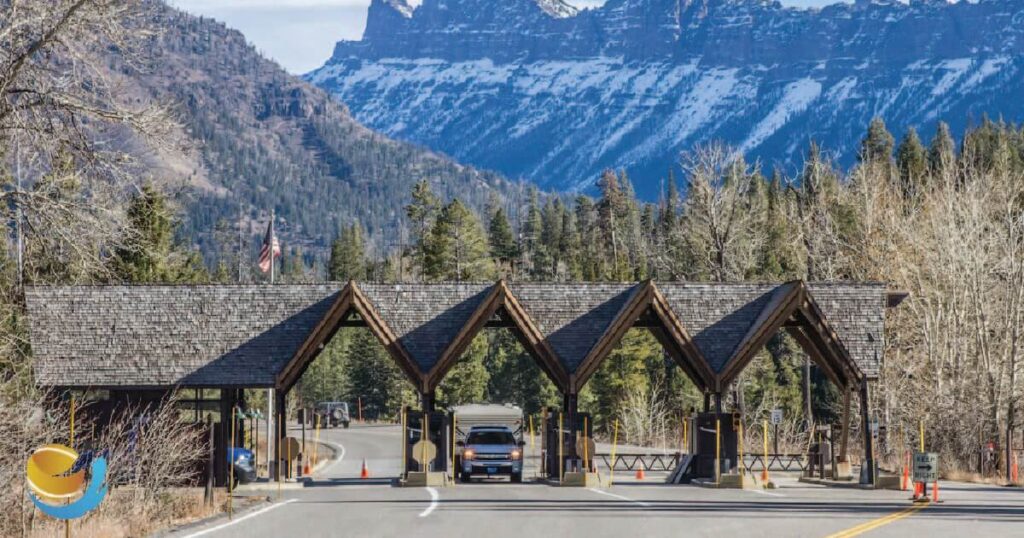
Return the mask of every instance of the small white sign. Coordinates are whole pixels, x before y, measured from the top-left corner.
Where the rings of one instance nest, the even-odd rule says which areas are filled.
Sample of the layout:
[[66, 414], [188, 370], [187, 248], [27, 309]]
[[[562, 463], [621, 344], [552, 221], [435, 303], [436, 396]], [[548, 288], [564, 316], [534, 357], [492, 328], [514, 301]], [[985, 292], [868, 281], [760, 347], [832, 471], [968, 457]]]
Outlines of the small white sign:
[[920, 452], [913, 455], [913, 482], [936, 482], [938, 479], [938, 453]]
[[776, 408], [771, 410], [770, 418], [772, 425], [778, 425], [782, 423], [783, 419], [783, 410], [780, 408]]

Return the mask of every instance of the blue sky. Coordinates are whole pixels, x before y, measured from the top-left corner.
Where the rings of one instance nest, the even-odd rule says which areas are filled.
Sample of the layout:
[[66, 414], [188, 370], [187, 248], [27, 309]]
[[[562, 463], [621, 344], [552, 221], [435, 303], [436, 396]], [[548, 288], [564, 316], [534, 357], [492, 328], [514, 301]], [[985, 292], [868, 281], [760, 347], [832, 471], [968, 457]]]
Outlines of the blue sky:
[[[215, 18], [242, 32], [264, 55], [275, 60], [292, 73], [305, 73], [321, 65], [330, 57], [335, 43], [343, 39], [358, 40], [361, 36], [366, 22], [366, 10], [370, 0], [169, 0], [171, 4], [192, 13]], [[781, 0], [784, 5], [805, 7], [825, 5], [836, 0]], [[604, 0], [565, 0], [578, 7], [594, 7], [603, 4]]]

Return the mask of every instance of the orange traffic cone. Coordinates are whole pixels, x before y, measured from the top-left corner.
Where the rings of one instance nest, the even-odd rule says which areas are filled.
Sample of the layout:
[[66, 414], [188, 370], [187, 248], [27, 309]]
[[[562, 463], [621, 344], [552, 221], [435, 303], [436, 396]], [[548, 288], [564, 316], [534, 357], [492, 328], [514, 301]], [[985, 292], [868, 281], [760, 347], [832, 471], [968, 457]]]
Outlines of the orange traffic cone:
[[909, 471], [907, 467], [904, 467], [901, 479], [901, 490], [905, 492], [908, 488], [909, 480]]
[[933, 502], [938, 503], [939, 501], [939, 483], [936, 481], [933, 486], [933, 494], [932, 498]]
[[636, 472], [635, 478], [638, 480], [643, 480], [645, 477], [645, 475], [643, 467], [641, 465]]
[[769, 480], [769, 473], [767, 468], [764, 468], [762, 472], [761, 478], [762, 482], [767, 483]]
[[303, 475], [307, 476], [311, 475], [311, 467], [309, 463], [309, 460], [307, 459], [305, 464], [303, 468]]
[[370, 475], [366, 462], [365, 457], [362, 462], [361, 476], [360, 474], [361, 479], [367, 479], [371, 476]]

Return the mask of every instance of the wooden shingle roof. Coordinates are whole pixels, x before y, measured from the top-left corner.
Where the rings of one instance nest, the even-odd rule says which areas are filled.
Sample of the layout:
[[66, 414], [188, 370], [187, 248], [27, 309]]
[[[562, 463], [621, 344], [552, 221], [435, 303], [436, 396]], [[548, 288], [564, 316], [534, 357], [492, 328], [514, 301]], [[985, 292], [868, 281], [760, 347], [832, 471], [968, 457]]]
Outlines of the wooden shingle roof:
[[879, 283], [846, 283], [817, 282], [808, 284], [808, 291], [814, 299], [848, 351], [864, 374], [871, 378], [877, 377], [881, 367], [884, 348], [884, 323], [887, 304], [886, 285]]
[[359, 287], [381, 318], [394, 332], [422, 372], [429, 371], [448, 345], [454, 338], [486, 296], [493, 283], [386, 284], [362, 283]]
[[632, 296], [640, 288], [640, 284], [566, 283], [514, 283], [509, 285], [510, 290], [542, 333], [569, 373], [574, 372]]
[[340, 284], [315, 285], [187, 286], [125, 286], [27, 287], [26, 293], [36, 380], [40, 385], [90, 387], [120, 386], [124, 387], [187, 386], [272, 386], [275, 374], [288, 361], [332, 303]]
[[[780, 326], [765, 323], [800, 322], [801, 316], [814, 315], [818, 329], [807, 337], [833, 347], [823, 350], [842, 361], [853, 377], [876, 377], [883, 352], [884, 311], [888, 302], [884, 284], [842, 283], [732, 284], [658, 282], [654, 283], [512, 283], [496, 289], [494, 283], [392, 284], [241, 285], [29, 287], [26, 294], [36, 378], [39, 385], [74, 387], [165, 387], [169, 386], [262, 387], [283, 383], [283, 371], [296, 367], [287, 379], [298, 376], [343, 317], [330, 311], [356, 295], [377, 326], [377, 338], [390, 338], [389, 350], [405, 360], [402, 366], [409, 376], [429, 386], [429, 373], [455, 342], [470, 337], [474, 331], [465, 330], [488, 297], [523, 311], [519, 324], [531, 329], [529, 340], [539, 342], [538, 354], [556, 361], [547, 366], [561, 376], [574, 375], [605, 333], [618, 334], [637, 312], [629, 304], [656, 296], [691, 341], [693, 353], [720, 387], [746, 363], [761, 335]], [[782, 319], [777, 311], [794, 290], [800, 290], [800, 316]], [[604, 345], [589, 360], [591, 374], [610, 344]]]
[[713, 371], [717, 373], [722, 371], [740, 342], [764, 309], [777, 285], [765, 284], [722, 284], [698, 283], [659, 282], [657, 287], [690, 335]]

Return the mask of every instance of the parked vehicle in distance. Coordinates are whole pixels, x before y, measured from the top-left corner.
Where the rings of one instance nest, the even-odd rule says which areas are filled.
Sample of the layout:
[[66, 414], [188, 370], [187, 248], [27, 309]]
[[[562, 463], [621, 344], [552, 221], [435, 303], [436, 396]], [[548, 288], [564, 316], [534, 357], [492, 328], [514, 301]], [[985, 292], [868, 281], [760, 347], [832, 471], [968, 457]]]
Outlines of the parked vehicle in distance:
[[349, 406], [347, 402], [319, 402], [314, 411], [315, 417], [319, 417], [321, 426], [325, 428], [332, 427], [336, 427], [340, 424], [345, 428], [349, 428], [350, 422]]
[[523, 460], [522, 454], [523, 440], [518, 442], [512, 429], [506, 426], [475, 426], [470, 429], [465, 441], [459, 441], [458, 446], [462, 449], [461, 458], [460, 481], [469, 482], [473, 475], [500, 476], [508, 475], [513, 483], [522, 482]]
[[227, 457], [229, 464], [233, 466], [233, 474], [234, 482], [231, 487], [236, 487], [239, 483], [245, 484], [256, 480], [256, 469], [252, 451], [242, 447], [235, 447], [227, 449]]

